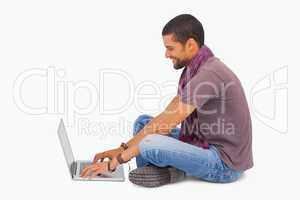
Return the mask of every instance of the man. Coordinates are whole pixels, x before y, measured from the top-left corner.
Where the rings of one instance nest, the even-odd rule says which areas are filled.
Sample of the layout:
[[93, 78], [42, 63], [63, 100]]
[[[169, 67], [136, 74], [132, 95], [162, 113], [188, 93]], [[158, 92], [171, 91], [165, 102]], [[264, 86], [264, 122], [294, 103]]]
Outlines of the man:
[[[134, 137], [126, 143], [122, 143], [121, 147], [96, 154], [94, 159], [94, 163], [83, 170], [80, 176], [94, 176], [105, 171], [112, 171], [119, 165], [136, 157], [137, 168], [129, 172], [129, 180], [133, 183], [147, 187], [154, 187], [182, 180], [186, 176], [192, 176], [207, 181], [219, 183], [227, 183], [235, 181], [241, 176], [243, 172], [253, 166], [252, 151], [252, 134], [250, 113], [242, 86], [238, 78], [229, 68], [213, 55], [212, 51], [204, 44], [204, 31], [201, 23], [194, 16], [187, 14], [183, 14], [174, 18], [165, 25], [162, 32], [163, 41], [166, 48], [165, 56], [171, 59], [176, 70], [184, 68], [179, 81], [177, 96], [173, 98], [164, 111], [155, 117], [144, 115], [139, 116], [134, 123]], [[175, 127], [181, 123], [181, 128]], [[109, 157], [109, 161], [102, 160]]]

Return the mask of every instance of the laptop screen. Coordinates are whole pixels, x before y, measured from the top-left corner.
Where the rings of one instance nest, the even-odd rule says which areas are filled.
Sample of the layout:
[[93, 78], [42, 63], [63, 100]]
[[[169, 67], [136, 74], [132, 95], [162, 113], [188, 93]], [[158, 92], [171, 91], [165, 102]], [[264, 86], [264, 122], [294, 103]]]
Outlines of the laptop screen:
[[64, 154], [68, 167], [72, 175], [71, 167], [72, 163], [74, 163], [75, 160], [74, 157], [69, 140], [67, 134], [65, 126], [63, 121], [61, 118], [59, 125], [57, 133], [58, 133], [59, 138]]

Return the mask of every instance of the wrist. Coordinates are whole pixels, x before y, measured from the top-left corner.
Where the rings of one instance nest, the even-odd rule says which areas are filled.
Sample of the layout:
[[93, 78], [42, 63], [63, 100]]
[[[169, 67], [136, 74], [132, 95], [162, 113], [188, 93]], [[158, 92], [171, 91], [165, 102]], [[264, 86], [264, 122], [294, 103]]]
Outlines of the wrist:
[[117, 148], [118, 152], [118, 153], [122, 153], [123, 152], [127, 149], [129, 148], [127, 144], [125, 143], [121, 143], [121, 145]]
[[114, 157], [111, 161], [111, 167], [112, 169], [116, 169], [120, 164], [119, 164], [117, 159], [115, 158]]
[[129, 147], [126, 143], [122, 142], [120, 145], [120, 148], [124, 149], [122, 150], [124, 151], [128, 149]]
[[123, 152], [124, 151], [124, 147], [123, 149], [121, 146], [117, 148], [118, 154]]

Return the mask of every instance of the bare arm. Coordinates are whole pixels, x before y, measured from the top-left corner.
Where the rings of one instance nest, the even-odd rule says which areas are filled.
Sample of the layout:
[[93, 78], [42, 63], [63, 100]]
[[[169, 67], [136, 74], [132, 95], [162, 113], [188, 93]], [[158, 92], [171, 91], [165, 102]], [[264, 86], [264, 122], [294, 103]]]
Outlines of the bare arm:
[[186, 104], [180, 101], [179, 96], [175, 96], [163, 112], [154, 118], [130, 140], [126, 143], [129, 147], [128, 149], [123, 152], [122, 153], [122, 157], [124, 161], [130, 160], [130, 159], [139, 155], [139, 151], [138, 146], [139, 142], [146, 136], [152, 134], [161, 134], [165, 135], [170, 134], [171, 130], [177, 126], [180, 123], [194, 111], [196, 107], [192, 105]]
[[109, 157], [112, 159], [110, 163], [111, 169], [115, 169], [119, 164], [118, 159], [112, 155], [118, 155], [120, 152], [121, 158], [125, 161], [127, 161], [134, 157], [138, 156], [140, 154], [138, 146], [139, 142], [146, 136], [152, 134], [163, 134], [165, 135], [170, 134], [171, 130], [174, 128], [194, 111], [196, 107], [192, 105], [186, 104], [180, 101], [179, 96], [175, 96], [163, 112], [154, 118], [141, 129], [132, 139], [127, 142], [128, 148], [124, 152], [121, 147], [107, 152], [102, 153], [95, 157], [93, 165], [87, 167], [81, 172], [81, 176], [84, 177], [91, 173], [93, 177], [104, 171], [110, 170], [108, 168], [109, 163], [107, 161], [98, 163], [96, 162], [100, 158]]

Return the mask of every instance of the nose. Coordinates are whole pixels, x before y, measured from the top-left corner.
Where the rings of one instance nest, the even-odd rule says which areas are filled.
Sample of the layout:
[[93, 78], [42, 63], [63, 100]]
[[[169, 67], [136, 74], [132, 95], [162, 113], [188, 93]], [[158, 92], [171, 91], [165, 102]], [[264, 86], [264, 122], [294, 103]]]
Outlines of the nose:
[[165, 57], [168, 58], [170, 57], [170, 55], [168, 51], [166, 49], [165, 53]]

